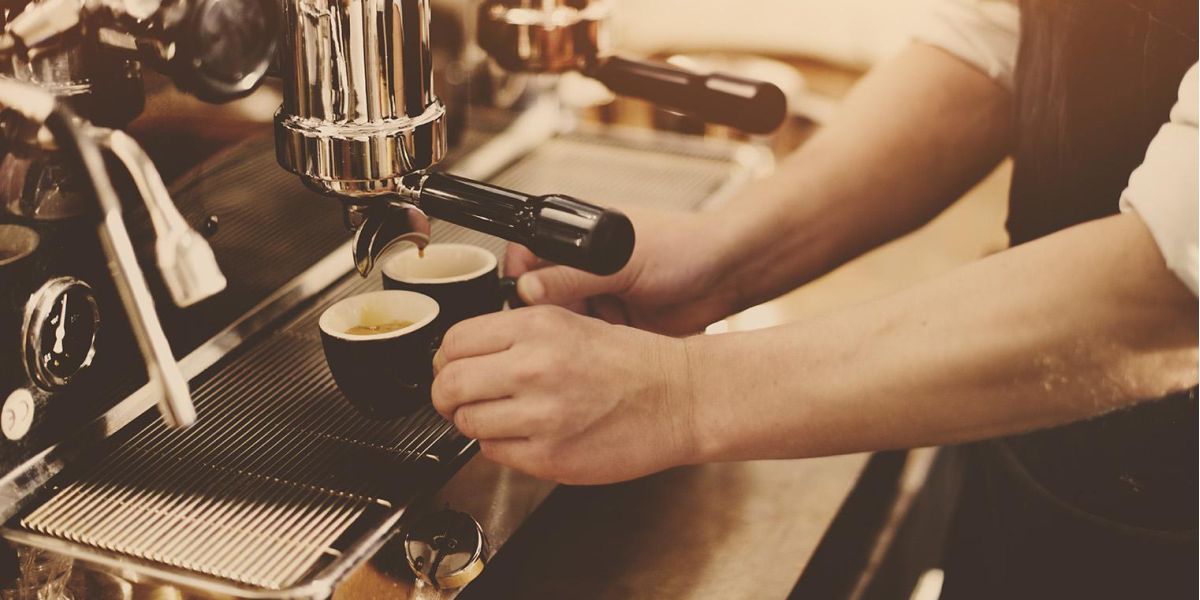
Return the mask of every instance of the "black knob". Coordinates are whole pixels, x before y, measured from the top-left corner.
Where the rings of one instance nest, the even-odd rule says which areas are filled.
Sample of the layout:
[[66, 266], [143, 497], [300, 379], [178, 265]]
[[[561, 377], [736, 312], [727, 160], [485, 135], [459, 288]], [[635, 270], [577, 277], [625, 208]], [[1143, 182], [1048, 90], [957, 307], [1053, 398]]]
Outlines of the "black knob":
[[532, 233], [523, 243], [539, 257], [558, 263], [568, 265], [601, 275], [614, 274], [626, 265], [632, 253], [635, 238], [632, 224], [623, 213], [599, 207], [568, 196], [560, 195], [533, 197], [529, 202], [536, 216], [531, 228]]
[[497, 186], [441, 173], [433, 173], [424, 178], [418, 200], [419, 207], [430, 216], [525, 245], [537, 255], [545, 259], [602, 275], [614, 274], [626, 265], [633, 251], [635, 240], [633, 225], [624, 214], [563, 195], [532, 196]]
[[207, 102], [223, 102], [242, 97], [252, 92], [263, 79], [273, 58], [280, 23], [279, 8], [273, 0], [184, 0], [167, 17], [167, 36], [176, 46], [175, 55], [168, 61], [166, 71], [178, 87]]
[[787, 112], [786, 97], [778, 87], [770, 83], [721, 73], [699, 74], [667, 64], [635, 61], [611, 56], [588, 70], [586, 74], [602, 82], [615, 93], [643, 99], [664, 107], [707, 122], [731, 126], [752, 133], [763, 134], [772, 132], [783, 122]]

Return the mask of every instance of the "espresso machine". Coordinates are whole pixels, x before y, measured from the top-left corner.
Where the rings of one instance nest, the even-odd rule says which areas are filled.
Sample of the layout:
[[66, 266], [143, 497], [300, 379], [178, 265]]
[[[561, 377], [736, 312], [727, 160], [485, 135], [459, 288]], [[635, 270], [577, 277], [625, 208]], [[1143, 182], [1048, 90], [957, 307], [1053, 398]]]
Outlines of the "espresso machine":
[[[770, 163], [759, 147], [581, 127], [542, 88], [455, 133], [453, 115], [434, 88], [432, 6], [425, 0], [2, 0], [0, 16], [0, 459], [0, 509], [7, 543], [0, 554], [0, 588], [30, 597], [103, 597], [146, 586], [216, 597], [328, 597], [351, 582], [376, 576], [404, 582], [406, 593], [451, 597], [472, 579], [553, 486], [474, 458], [476, 446], [430, 409], [384, 423], [355, 414], [341, 398], [321, 359], [315, 317], [340, 297], [379, 287], [374, 268], [397, 244], [460, 240], [501, 252], [506, 241], [522, 243], [547, 260], [605, 275], [621, 269], [634, 249], [634, 228], [621, 212], [575, 196], [625, 200], [645, 193], [689, 210], [726, 196]], [[576, 70], [614, 90], [698, 118], [761, 134], [783, 120], [783, 95], [772, 85], [722, 74], [698, 74], [612, 55], [606, 0], [460, 2], [440, 18], [462, 19], [493, 66], [542, 78]], [[237, 146], [168, 183], [126, 127], [144, 110], [144, 80], [150, 70], [206, 103], [246, 98], [267, 81], [282, 97], [270, 137]]]

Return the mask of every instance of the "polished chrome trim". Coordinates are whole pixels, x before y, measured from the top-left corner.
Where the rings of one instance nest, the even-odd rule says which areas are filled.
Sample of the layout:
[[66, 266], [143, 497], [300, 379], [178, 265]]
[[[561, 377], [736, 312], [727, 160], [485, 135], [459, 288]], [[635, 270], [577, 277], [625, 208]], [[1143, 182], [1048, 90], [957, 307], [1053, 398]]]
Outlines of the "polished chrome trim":
[[446, 154], [445, 108], [433, 93], [429, 0], [286, 0], [281, 3], [283, 23], [280, 57], [283, 74], [283, 102], [275, 118], [277, 161], [287, 169], [298, 174], [308, 186], [324, 193], [362, 198], [393, 194], [401, 176], [433, 166]]
[[581, 5], [577, 0], [570, 3], [560, 0], [487, 0], [480, 5], [478, 13], [478, 44], [499, 64], [508, 71], [540, 73], [560, 73], [588, 68], [610, 53], [612, 45], [609, 22], [613, 4], [612, 0], [589, 0]]
[[227, 282], [206, 239], [193, 229], [189, 225], [179, 212], [153, 162], [137, 142], [123, 131], [98, 128], [93, 128], [97, 141], [117, 158], [129, 174], [145, 206], [155, 233], [155, 251], [156, 263], [175, 304], [180, 307], [188, 307], [225, 289]]
[[[236, 348], [250, 336], [312, 296], [331, 285], [348, 272], [346, 257], [350, 251], [348, 242], [302, 273], [226, 328], [179, 361], [179, 368], [188, 380], [194, 378]], [[85, 434], [46, 449], [0, 478], [0, 508], [0, 519], [7, 519], [20, 510], [30, 498], [88, 444], [108, 438], [153, 406], [157, 400], [158, 386], [148, 382], [87, 426]]]
[[[21, 336], [26, 373], [35, 384], [46, 390], [54, 390], [69, 384], [74, 375], [58, 376], [50, 372], [38, 357], [39, 349], [43, 347], [42, 333], [44, 321], [51, 317], [52, 306], [55, 300], [67, 292], [77, 288], [82, 288], [93, 316], [92, 333], [88, 352], [76, 374], [88, 368], [94, 359], [96, 335], [100, 325], [100, 315], [91, 286], [85, 282], [73, 277], [58, 277], [47, 282], [31, 295], [25, 307]], [[66, 328], [65, 323], [60, 323], [59, 327]]]
[[[407, 512], [407, 507], [398, 507], [391, 510], [387, 517], [375, 524], [370, 533], [343, 551], [339, 559], [304, 584], [279, 590], [269, 590], [234, 584], [215, 577], [186, 571], [118, 555], [63, 539], [18, 528], [4, 527], [0, 532], [9, 541], [64, 555], [113, 573], [133, 582], [156, 581], [223, 596], [253, 600], [263, 599], [312, 600], [327, 598], [331, 595], [336, 584], [358, 566], [367, 560], [400, 531], [399, 527]], [[474, 455], [477, 443], [471, 440], [456, 456], [442, 457], [451, 466], [446, 472], [453, 473]]]

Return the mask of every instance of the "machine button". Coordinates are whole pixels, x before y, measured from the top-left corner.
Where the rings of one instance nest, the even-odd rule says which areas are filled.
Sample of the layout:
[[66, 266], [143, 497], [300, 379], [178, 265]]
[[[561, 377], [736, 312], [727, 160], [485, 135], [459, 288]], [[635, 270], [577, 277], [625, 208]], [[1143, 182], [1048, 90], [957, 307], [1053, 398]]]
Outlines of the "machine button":
[[30, 377], [40, 388], [53, 390], [69, 384], [71, 379], [91, 364], [95, 350], [95, 342], [100, 323], [99, 312], [92, 289], [85, 282], [69, 277], [59, 277], [48, 282], [32, 295], [26, 307], [23, 331], [25, 364]]
[[419, 518], [408, 530], [405, 540], [405, 552], [410, 567], [418, 578], [438, 589], [458, 589], [468, 584], [483, 571], [486, 551], [486, 542], [482, 529], [476, 520], [466, 513], [446, 509]]
[[35, 403], [32, 395], [28, 389], [18, 389], [9, 394], [0, 410], [0, 430], [7, 439], [14, 441], [22, 439], [30, 429], [35, 415]]

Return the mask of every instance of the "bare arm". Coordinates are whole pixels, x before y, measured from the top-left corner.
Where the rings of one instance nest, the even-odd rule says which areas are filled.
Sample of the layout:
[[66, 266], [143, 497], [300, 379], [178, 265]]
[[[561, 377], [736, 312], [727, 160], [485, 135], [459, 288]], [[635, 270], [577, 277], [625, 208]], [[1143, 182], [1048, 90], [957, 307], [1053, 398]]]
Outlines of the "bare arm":
[[1012, 120], [1010, 94], [984, 74], [940, 49], [915, 43], [897, 57], [870, 72], [847, 97], [834, 119], [780, 166], [778, 174], [750, 188], [722, 212], [721, 220], [734, 224], [724, 241], [733, 283], [739, 294], [737, 309], [753, 305], [795, 288], [856, 256], [925, 224], [988, 173], [1009, 150]]
[[1021, 432], [1085, 418], [1197, 384], [1197, 301], [1169, 269], [1139, 217], [1129, 214], [1087, 223], [966, 266], [946, 276], [883, 299], [811, 321], [753, 333], [693, 338], [687, 342], [694, 380], [696, 460], [814, 456], [866, 450], [946, 444]]
[[625, 310], [603, 315], [610, 320], [669, 334], [691, 333], [727, 315], [790, 290], [833, 269], [853, 257], [920, 226], [949, 205], [991, 169], [1008, 150], [1012, 116], [1010, 94], [980, 71], [939, 49], [914, 43], [896, 58], [872, 70], [846, 98], [835, 119], [779, 166], [776, 174], [752, 185], [718, 212], [689, 215], [630, 210], [639, 240], [631, 264], [618, 275], [602, 278], [559, 266], [530, 271], [538, 262], [523, 248], [510, 251], [505, 270], [521, 277], [519, 288], [528, 303], [579, 307], [585, 297], [614, 296], [623, 301]]
[[[554, 307], [538, 306], [469, 320], [450, 330], [435, 361], [434, 405], [469, 435], [479, 438], [484, 455], [544, 477], [578, 483], [614, 482], [684, 463], [748, 458], [801, 457], [867, 450], [951, 443], [1021, 432], [1097, 415], [1197, 383], [1197, 300], [1168, 268], [1139, 215], [1127, 214], [1090, 222], [974, 263], [895, 295], [817, 319], [758, 332], [677, 339], [610, 325]], [[777, 176], [714, 221], [722, 238], [705, 238], [705, 228], [688, 229], [683, 237], [648, 237], [662, 246], [659, 266], [638, 273], [660, 277], [714, 255], [701, 252], [697, 238], [723, 250], [743, 304], [776, 294], [871, 246], [919, 225], [987, 170], [1007, 146], [1008, 98], [991, 81], [936, 50], [917, 46], [867, 79], [849, 100], [840, 120], [807, 146]], [[682, 281], [718, 288], [724, 283], [686, 271]], [[675, 231], [668, 222], [655, 233]]]

